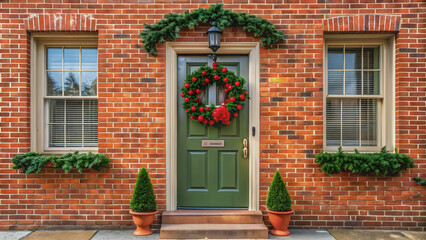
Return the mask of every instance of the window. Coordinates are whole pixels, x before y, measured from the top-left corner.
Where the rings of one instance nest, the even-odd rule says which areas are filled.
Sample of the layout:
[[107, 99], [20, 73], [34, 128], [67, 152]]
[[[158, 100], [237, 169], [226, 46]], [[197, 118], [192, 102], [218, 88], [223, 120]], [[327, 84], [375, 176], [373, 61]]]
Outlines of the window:
[[92, 98], [97, 96], [97, 49], [84, 47], [46, 47], [46, 92], [45, 101], [48, 108], [48, 148], [67, 147], [97, 147], [97, 140], [98, 100]]
[[37, 122], [36, 151], [43, 152], [68, 152], [76, 150], [85, 151], [96, 151], [98, 143], [98, 99], [97, 101], [98, 51], [96, 45], [81, 45], [82, 41], [69, 41], [69, 44], [59, 45], [53, 41], [42, 41], [37, 45], [39, 57], [37, 55], [37, 74], [36, 83], [37, 109], [35, 113]]
[[382, 120], [385, 112], [390, 110], [389, 104], [385, 105], [385, 90], [390, 86], [383, 86], [392, 82], [386, 80], [387, 72], [384, 62], [384, 49], [385, 45], [381, 42], [370, 42], [368, 43], [349, 41], [343, 43], [335, 42], [328, 42], [326, 45], [325, 77], [326, 75], [325, 94], [325, 148], [329, 150], [336, 150], [340, 146], [347, 150], [359, 149], [364, 150], [376, 150], [386, 144], [384, 131], [389, 124]]

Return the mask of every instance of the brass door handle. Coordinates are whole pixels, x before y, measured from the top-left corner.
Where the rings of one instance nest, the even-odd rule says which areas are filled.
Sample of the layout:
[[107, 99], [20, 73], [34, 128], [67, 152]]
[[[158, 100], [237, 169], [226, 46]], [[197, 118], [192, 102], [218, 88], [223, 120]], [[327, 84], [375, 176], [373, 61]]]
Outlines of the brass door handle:
[[244, 139], [243, 142], [243, 158], [246, 159], [247, 157], [247, 152], [248, 154], [247, 147], [247, 139]]

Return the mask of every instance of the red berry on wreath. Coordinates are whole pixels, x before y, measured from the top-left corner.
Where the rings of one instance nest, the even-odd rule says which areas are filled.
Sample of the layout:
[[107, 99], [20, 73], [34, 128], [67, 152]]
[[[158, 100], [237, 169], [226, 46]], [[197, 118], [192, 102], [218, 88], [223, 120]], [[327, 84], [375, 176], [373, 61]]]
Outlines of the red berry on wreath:
[[217, 62], [213, 62], [212, 66], [217, 66]]
[[194, 115], [193, 117], [191, 114], [190, 119], [194, 119]]
[[205, 81], [204, 83], [203, 81], [203, 85], [206, 85]]
[[245, 98], [245, 95], [244, 94], [240, 94], [239, 98], [242, 100], [246, 99]]
[[204, 107], [200, 107], [199, 109], [201, 113], [202, 112], [204, 111]]
[[181, 97], [185, 97], [185, 95], [182, 91], [181, 96]]
[[237, 81], [233, 84], [236, 86], [239, 86], [240, 84], [241, 83]]
[[194, 106], [192, 106], [191, 109], [191, 111], [196, 111], [196, 107]]
[[239, 111], [242, 107], [239, 103], [236, 107]]
[[226, 83], [229, 81], [228, 78], [224, 78], [223, 81]]
[[206, 106], [205, 109], [207, 111], [211, 110], [210, 109], [209, 106]]
[[200, 89], [197, 89], [195, 90], [198, 95], [200, 93]]
[[236, 101], [235, 100], [235, 97], [231, 97], [230, 100], [232, 102]]
[[230, 91], [227, 89], [224, 90], [226, 94], [227, 93]]
[[185, 83], [184, 86], [185, 88], [189, 88], [190, 84], [189, 83]]
[[247, 92], [247, 91], [246, 89], [245, 91], [242, 92], [246, 94]]
[[222, 71], [224, 73], [228, 72], [227, 71], [227, 68], [223, 68]]
[[219, 118], [218, 117], [214, 117], [214, 121], [217, 122], [219, 121]]
[[227, 103], [231, 100], [227, 100], [225, 102]]
[[186, 109], [185, 112], [188, 112], [189, 110], [190, 109]]
[[197, 77], [194, 76], [193, 78], [192, 76], [192, 80], [193, 82], [197, 81]]
[[188, 93], [189, 95], [193, 95], [193, 90], [189, 90]]
[[212, 125], [216, 122], [213, 120], [209, 120], [209, 124]]
[[234, 88], [232, 86], [228, 86], [228, 90], [230, 91]]
[[210, 81], [207, 77], [205, 80], [205, 83], [209, 83]]
[[199, 122], [203, 121], [204, 117], [202, 116], [198, 116], [198, 121], [201, 121]]
[[195, 102], [198, 103], [202, 100], [199, 99], [196, 99]]
[[219, 80], [219, 76], [217, 75], [215, 75], [214, 78], [215, 80]]
[[206, 75], [207, 73], [208, 72], [204, 70], [203, 72], [202, 70], [202, 75]]
[[205, 118], [203, 121], [204, 124], [207, 124], [208, 122], [207, 118], [206, 120]]
[[187, 97], [183, 100], [186, 102], [190, 101], [189, 100], [189, 98]]
[[238, 113], [236, 112], [234, 113], [233, 114], [233, 115], [235, 118], [238, 117]]
[[213, 70], [217, 70], [217, 66], [215, 66], [214, 65]]

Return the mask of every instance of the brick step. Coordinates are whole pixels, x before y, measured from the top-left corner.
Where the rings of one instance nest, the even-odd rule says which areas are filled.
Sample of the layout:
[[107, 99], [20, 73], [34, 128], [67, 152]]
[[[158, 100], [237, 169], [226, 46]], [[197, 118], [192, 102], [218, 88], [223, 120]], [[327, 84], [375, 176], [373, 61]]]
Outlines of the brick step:
[[163, 212], [162, 217], [162, 223], [165, 224], [257, 224], [263, 224], [263, 216], [261, 211], [235, 210], [178, 210], [176, 211], [167, 211]]
[[262, 223], [256, 224], [162, 224], [160, 232], [160, 238], [163, 239], [268, 239], [268, 230], [266, 226]]

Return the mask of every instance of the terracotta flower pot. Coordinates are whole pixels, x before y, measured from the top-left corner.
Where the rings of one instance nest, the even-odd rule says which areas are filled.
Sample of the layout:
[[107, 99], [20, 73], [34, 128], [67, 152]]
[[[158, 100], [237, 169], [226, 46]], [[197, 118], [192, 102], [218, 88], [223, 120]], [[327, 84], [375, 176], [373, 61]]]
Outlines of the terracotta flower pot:
[[153, 231], [150, 227], [153, 222], [155, 218], [155, 214], [159, 211], [151, 212], [135, 212], [131, 210], [130, 211], [131, 215], [132, 213], [134, 223], [137, 227], [136, 231], [133, 232], [134, 235], [149, 235], [153, 233]]
[[291, 218], [291, 216], [294, 211], [294, 210], [289, 211], [285, 212], [278, 212], [267, 209], [270, 221], [273, 228], [270, 233], [277, 236], [286, 236], [291, 234], [288, 230], [288, 226]]

